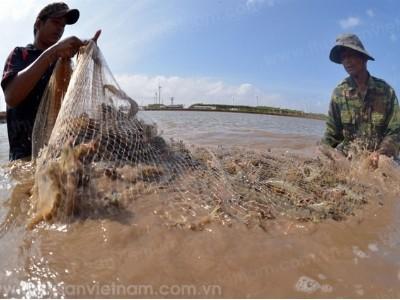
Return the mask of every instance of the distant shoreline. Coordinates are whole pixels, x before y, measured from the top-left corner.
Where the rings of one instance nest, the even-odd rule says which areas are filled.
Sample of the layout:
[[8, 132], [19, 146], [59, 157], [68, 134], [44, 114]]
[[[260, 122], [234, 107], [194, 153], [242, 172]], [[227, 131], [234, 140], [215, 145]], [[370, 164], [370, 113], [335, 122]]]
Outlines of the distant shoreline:
[[[204, 108], [205, 109], [199, 108], [172, 108], [164, 107], [166, 108], [150, 107], [144, 107], [143, 110], [146, 111], [184, 111], [217, 112], [240, 113], [259, 114], [279, 116], [292, 117], [320, 120], [326, 120], [326, 115], [321, 114], [309, 113], [305, 113], [301, 111], [289, 111], [285, 110], [281, 111], [272, 111], [264, 109], [249, 109], [238, 106], [233, 109], [231, 108], [233, 107], [225, 108], [218, 107], [214, 109]], [[7, 119], [6, 116], [6, 112], [0, 112], [0, 124], [5, 124]]]
[[323, 114], [319, 114], [299, 112], [294, 113], [276, 112], [267, 111], [247, 110], [243, 110], [237, 109], [239, 110], [223, 109], [203, 109], [195, 108], [197, 109], [187, 108], [180, 109], [172, 108], [152, 108], [144, 107], [143, 110], [146, 111], [186, 111], [209, 112], [218, 112], [239, 113], [258, 114], [291, 117], [304, 118], [308, 119], [321, 120], [325, 121], [327, 117]]

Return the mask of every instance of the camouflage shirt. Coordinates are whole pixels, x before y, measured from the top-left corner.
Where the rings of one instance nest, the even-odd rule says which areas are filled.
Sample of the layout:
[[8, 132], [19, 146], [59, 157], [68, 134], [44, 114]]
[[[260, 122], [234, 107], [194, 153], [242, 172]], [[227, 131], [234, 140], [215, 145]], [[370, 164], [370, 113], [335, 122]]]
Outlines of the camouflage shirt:
[[333, 93], [330, 105], [325, 135], [322, 142], [338, 149], [345, 150], [347, 145], [352, 141], [356, 139], [361, 140], [364, 147], [370, 151], [377, 151], [381, 154], [389, 156], [397, 156], [400, 143], [400, 114], [399, 105], [394, 90], [384, 81], [369, 75], [367, 90], [365, 96], [359, 95], [355, 81], [350, 77], [346, 78], [336, 87]]

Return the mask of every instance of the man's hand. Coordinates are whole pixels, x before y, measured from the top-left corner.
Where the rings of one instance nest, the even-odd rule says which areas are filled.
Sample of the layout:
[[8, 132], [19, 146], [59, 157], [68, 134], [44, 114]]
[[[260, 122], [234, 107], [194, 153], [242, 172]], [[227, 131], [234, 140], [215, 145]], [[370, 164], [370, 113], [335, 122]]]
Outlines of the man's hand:
[[101, 30], [98, 30], [95, 34], [93, 38], [92, 39], [97, 45], [97, 41], [101, 33]]
[[83, 42], [78, 38], [74, 36], [73, 36], [66, 38], [58, 42], [54, 45], [52, 46], [52, 50], [54, 51], [56, 59], [61, 57], [62, 58], [72, 58], [83, 44]]
[[89, 41], [93, 40], [97, 45], [97, 41], [101, 33], [101, 30], [98, 30], [92, 38], [88, 40], [84, 40], [83, 43], [85, 45], [86, 45], [90, 42]]

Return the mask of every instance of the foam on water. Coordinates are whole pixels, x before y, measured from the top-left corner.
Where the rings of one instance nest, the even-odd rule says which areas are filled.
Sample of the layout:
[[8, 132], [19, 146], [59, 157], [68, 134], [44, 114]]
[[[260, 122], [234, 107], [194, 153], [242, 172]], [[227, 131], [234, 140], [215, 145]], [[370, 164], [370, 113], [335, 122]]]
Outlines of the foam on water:
[[310, 294], [314, 293], [320, 289], [321, 287], [320, 283], [317, 281], [311, 278], [306, 276], [303, 276], [299, 278], [295, 285], [295, 289], [300, 292], [302, 292]]

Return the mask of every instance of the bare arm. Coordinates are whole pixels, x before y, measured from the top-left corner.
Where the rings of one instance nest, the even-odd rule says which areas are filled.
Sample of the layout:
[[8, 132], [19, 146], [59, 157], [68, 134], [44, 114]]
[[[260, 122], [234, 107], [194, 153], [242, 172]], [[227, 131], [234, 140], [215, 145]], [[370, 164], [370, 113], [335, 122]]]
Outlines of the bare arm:
[[8, 106], [13, 107], [18, 106], [27, 96], [30, 93], [41, 77], [49, 67], [55, 60], [55, 56], [49, 52], [45, 51], [39, 57], [39, 58], [26, 68], [18, 73], [8, 84], [5, 90], [4, 89], [5, 100]]
[[4, 91], [5, 99], [8, 106], [13, 107], [18, 106], [25, 99], [35, 86], [39, 80], [50, 66], [52, 64], [60, 57], [67, 58], [73, 57], [82, 43], [82, 41], [75, 37], [69, 37], [57, 43], [46, 50], [30, 65], [26, 68], [18, 73], [7, 85]]

